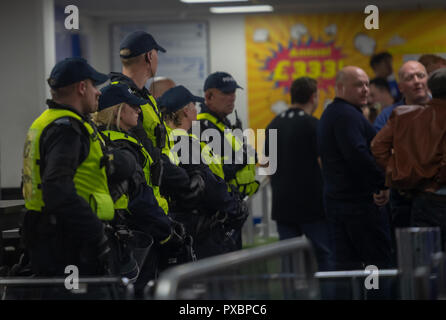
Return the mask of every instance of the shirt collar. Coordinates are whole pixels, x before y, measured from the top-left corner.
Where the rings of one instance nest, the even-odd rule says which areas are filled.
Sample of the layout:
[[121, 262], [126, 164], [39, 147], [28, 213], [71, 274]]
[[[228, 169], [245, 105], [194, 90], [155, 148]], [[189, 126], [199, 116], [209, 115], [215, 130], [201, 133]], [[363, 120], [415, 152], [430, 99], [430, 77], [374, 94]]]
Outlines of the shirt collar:
[[362, 114], [362, 112], [361, 107], [360, 107], [349, 102], [344, 99], [337, 97], [336, 96], [333, 102], [339, 102], [349, 105], [353, 107], [359, 112]]

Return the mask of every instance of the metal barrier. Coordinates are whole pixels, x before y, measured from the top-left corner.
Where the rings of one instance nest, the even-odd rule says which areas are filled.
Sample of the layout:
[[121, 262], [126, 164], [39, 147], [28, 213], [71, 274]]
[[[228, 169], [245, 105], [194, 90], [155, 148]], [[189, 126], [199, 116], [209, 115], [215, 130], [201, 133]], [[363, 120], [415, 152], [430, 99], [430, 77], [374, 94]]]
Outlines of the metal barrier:
[[65, 289], [66, 278], [9, 277], [5, 278], [0, 278], [0, 296], [1, 300], [31, 300], [44, 298], [53, 300], [58, 299], [64, 300], [79, 299], [91, 299], [98, 300], [102, 299], [113, 300], [130, 300], [134, 298], [134, 291], [133, 286], [127, 278], [113, 277], [83, 277], [78, 279], [78, 288], [71, 290]]
[[319, 299], [319, 286], [314, 274], [317, 270], [316, 262], [311, 245], [305, 238], [295, 238], [263, 246], [230, 253], [205, 259], [171, 268], [161, 274], [156, 285], [154, 299], [161, 299], [251, 299]]
[[[351, 296], [353, 300], [361, 300], [367, 298], [367, 290], [364, 284], [364, 278], [372, 274], [372, 271], [360, 270], [352, 270], [350, 271], [338, 271], [316, 272], [314, 276], [320, 280], [335, 280], [339, 279], [346, 280], [346, 285], [348, 281], [352, 292]], [[391, 278], [396, 279], [399, 275], [399, 270], [395, 269], [385, 269], [378, 272], [379, 279], [386, 278]], [[335, 294], [335, 292], [332, 292], [330, 297], [326, 297], [329, 299], [340, 299]], [[391, 293], [389, 291], [387, 294]], [[322, 281], [319, 282], [323, 283]]]
[[[441, 252], [441, 237], [440, 230], [437, 226], [436, 228], [411, 228], [397, 229], [396, 234], [398, 258], [398, 268], [400, 271], [401, 299], [418, 299], [419, 290], [425, 288], [426, 284], [421, 282], [422, 274], [426, 272], [424, 269], [417, 269], [421, 267], [426, 267], [430, 270], [433, 266], [435, 254]], [[423, 292], [423, 297], [428, 294]], [[434, 297], [430, 293], [427, 295]]]
[[[243, 233], [242, 237], [244, 245], [250, 245], [254, 244], [257, 233], [263, 239], [268, 239], [277, 236], [275, 229], [275, 222], [271, 220], [271, 212], [272, 208], [271, 201], [271, 186], [269, 177], [267, 176], [262, 179], [257, 193], [248, 199], [248, 203], [249, 215], [245, 223], [242, 231]], [[254, 215], [254, 212], [260, 212], [260, 215]], [[260, 220], [260, 223], [256, 223], [256, 220]], [[258, 210], [254, 209], [259, 206]]]

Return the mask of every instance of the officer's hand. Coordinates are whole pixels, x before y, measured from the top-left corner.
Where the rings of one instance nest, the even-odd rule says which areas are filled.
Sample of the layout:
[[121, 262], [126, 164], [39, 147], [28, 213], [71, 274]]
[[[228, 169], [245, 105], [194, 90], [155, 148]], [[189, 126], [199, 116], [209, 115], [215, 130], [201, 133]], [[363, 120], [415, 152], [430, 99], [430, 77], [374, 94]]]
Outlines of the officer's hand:
[[101, 164], [105, 165], [107, 169], [107, 175], [111, 182], [120, 182], [127, 179], [130, 179], [136, 170], [136, 159], [133, 153], [127, 149], [113, 149], [104, 156], [101, 160]]
[[390, 192], [390, 190], [388, 189], [386, 190], [380, 190], [380, 192], [378, 193], [374, 193], [373, 195], [375, 204], [378, 206], [382, 206], [386, 205], [389, 200]]
[[198, 197], [204, 192], [205, 188], [205, 183], [203, 177], [198, 172], [195, 174], [191, 175], [190, 180], [189, 191], [183, 195], [181, 197], [184, 202], [182, 205], [187, 206], [194, 207], [193, 200], [197, 200]]
[[238, 211], [231, 213], [233, 214], [228, 214], [227, 223], [226, 223], [230, 228], [235, 229], [241, 229], [249, 214], [249, 212], [247, 204], [245, 201], [239, 201]]
[[186, 230], [183, 224], [169, 217], [172, 227], [172, 232], [173, 232], [181, 238], [183, 238], [183, 240], [186, 236]]
[[169, 240], [162, 245], [162, 248], [167, 250], [171, 252], [175, 252], [181, 250], [179, 249], [183, 247], [185, 238], [176, 231], [174, 227], [173, 226]]
[[105, 265], [108, 261], [111, 251], [111, 249], [109, 245], [107, 236], [104, 234], [100, 240], [95, 243], [90, 243], [85, 245], [81, 251], [81, 258], [85, 263], [90, 264], [94, 264], [98, 262], [102, 265]]
[[203, 192], [205, 188], [205, 183], [203, 177], [202, 178], [201, 174], [196, 174], [191, 177], [190, 188], [192, 192], [197, 194], [197, 195]]

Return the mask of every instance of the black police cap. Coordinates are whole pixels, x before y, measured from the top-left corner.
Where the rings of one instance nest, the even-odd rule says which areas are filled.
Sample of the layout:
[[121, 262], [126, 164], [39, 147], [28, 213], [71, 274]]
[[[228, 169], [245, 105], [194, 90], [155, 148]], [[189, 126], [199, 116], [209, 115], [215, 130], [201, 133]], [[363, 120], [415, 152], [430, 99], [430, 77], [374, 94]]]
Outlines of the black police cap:
[[193, 95], [188, 89], [181, 85], [179, 85], [168, 90], [158, 99], [158, 103], [161, 108], [166, 108], [168, 113], [173, 113], [181, 109], [191, 102], [199, 102], [204, 103], [204, 98]]
[[153, 36], [143, 31], [136, 31], [131, 33], [124, 37], [120, 45], [120, 56], [123, 58], [129, 58], [137, 56], [150, 51], [150, 50], [155, 49], [159, 51], [166, 52], [166, 50], [157, 43], [153, 37]]
[[126, 103], [130, 105], [138, 106], [143, 105], [148, 103], [148, 101], [138, 97], [132, 93], [131, 89], [127, 85], [123, 84], [110, 84], [101, 89], [101, 94], [99, 98], [98, 107], [98, 111], [101, 111], [105, 109], [122, 103]]
[[216, 72], [211, 74], [210, 74], [205, 81], [204, 86], [204, 91], [205, 91], [211, 88], [215, 88], [218, 89], [223, 92], [233, 92], [238, 88], [242, 89], [244, 88], [240, 87], [231, 75], [225, 72]]
[[85, 59], [81, 58], [67, 58], [55, 64], [52, 70], [48, 82], [49, 86], [54, 89], [64, 87], [83, 80], [90, 79], [92, 80], [95, 86], [103, 83], [108, 80], [108, 76], [104, 74], [100, 73], [90, 66]]

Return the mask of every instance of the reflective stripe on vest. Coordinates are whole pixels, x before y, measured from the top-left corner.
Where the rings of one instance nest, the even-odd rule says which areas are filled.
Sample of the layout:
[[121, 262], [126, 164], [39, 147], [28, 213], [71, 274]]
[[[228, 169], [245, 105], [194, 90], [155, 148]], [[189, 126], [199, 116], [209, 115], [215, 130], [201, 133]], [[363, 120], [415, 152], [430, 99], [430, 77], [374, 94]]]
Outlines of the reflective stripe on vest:
[[45, 205], [42, 194], [41, 183], [40, 161], [41, 157], [40, 152], [40, 141], [41, 135], [45, 128], [57, 119], [65, 117], [73, 118], [82, 123], [89, 135], [90, 146], [88, 156], [79, 166], [76, 170], [73, 181], [78, 195], [85, 199], [99, 219], [104, 220], [112, 220], [114, 216], [113, 200], [110, 195], [108, 187], [105, 166], [101, 168], [100, 163], [103, 156], [101, 145], [103, 142], [100, 136], [91, 125], [74, 112], [62, 109], [47, 109], [34, 121], [29, 130], [27, 136], [24, 153], [23, 172], [23, 193], [26, 209], [41, 212]]
[[[258, 190], [259, 184], [255, 179], [256, 172], [256, 168], [255, 164], [246, 164], [242, 169], [237, 171], [234, 179], [230, 180], [228, 183], [237, 187], [238, 187], [239, 191], [245, 194], [250, 195], [254, 194]], [[232, 147], [233, 151], [237, 152], [243, 147], [243, 143], [235, 136], [232, 133], [223, 123], [214, 116], [209, 113], [201, 113], [197, 115], [197, 120], [208, 120], [213, 124], [223, 133], [226, 140]], [[249, 162], [254, 162], [253, 156], [249, 159]]]
[[112, 130], [105, 130], [101, 132], [108, 137], [113, 141], [124, 140], [134, 144], [138, 146], [140, 151], [143, 155], [145, 159], [145, 162], [143, 168], [144, 173], [147, 184], [152, 188], [155, 196], [157, 200], [158, 204], [163, 210], [168, 215], [168, 203], [166, 199], [161, 195], [158, 186], [153, 186], [151, 182], [150, 167], [153, 163], [153, 161], [150, 155], [147, 151], [139, 141], [123, 132], [116, 131]]
[[233, 150], [237, 152], [238, 151], [242, 148], [243, 143], [239, 141], [237, 137], [233, 135], [231, 131], [227, 129], [225, 125], [214, 116], [208, 113], [201, 113], [197, 115], [197, 119], [200, 120], [207, 120], [211, 122], [213, 124], [223, 133], [225, 138], [231, 146]]
[[[222, 160], [220, 156], [213, 153], [212, 149], [205, 143], [200, 141], [196, 136], [192, 134], [188, 134], [185, 130], [181, 129], [173, 129], [172, 132], [173, 137], [178, 136], [186, 136], [191, 138], [200, 144], [201, 158], [205, 164], [207, 164], [211, 171], [217, 176], [224, 179], [224, 174], [222, 164]], [[189, 152], [193, 152], [191, 149]]]
[[123, 194], [119, 199], [114, 202], [114, 209], [117, 210], [127, 210], [128, 208], [129, 199], [127, 195], [125, 194]]

